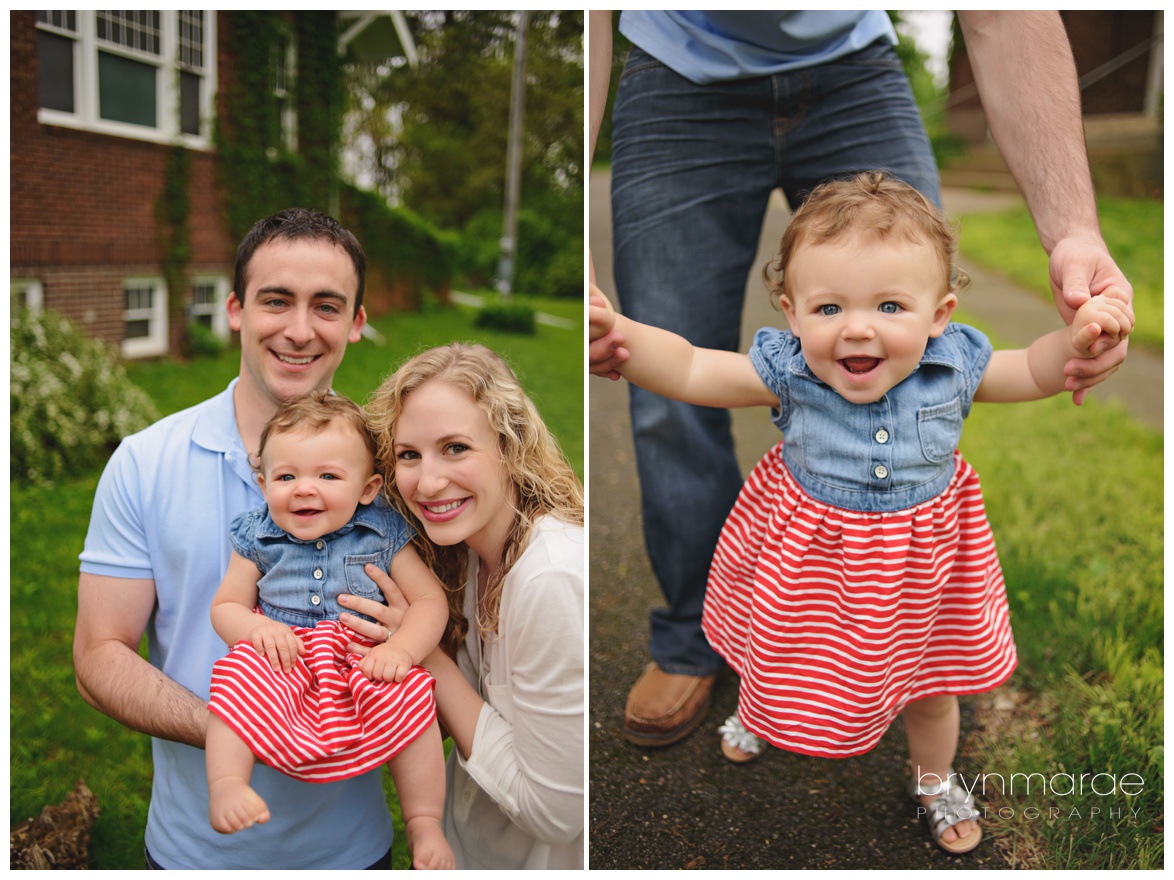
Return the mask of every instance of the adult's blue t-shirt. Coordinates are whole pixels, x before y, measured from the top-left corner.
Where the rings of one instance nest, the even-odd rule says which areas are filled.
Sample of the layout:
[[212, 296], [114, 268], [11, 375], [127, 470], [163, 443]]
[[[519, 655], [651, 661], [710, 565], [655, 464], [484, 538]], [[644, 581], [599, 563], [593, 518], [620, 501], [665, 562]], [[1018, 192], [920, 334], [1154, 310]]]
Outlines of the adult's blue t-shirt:
[[770, 75], [819, 65], [855, 52], [879, 40], [896, 46], [897, 36], [885, 10], [858, 11], [623, 11], [619, 29], [629, 40], [679, 74], [698, 84]]

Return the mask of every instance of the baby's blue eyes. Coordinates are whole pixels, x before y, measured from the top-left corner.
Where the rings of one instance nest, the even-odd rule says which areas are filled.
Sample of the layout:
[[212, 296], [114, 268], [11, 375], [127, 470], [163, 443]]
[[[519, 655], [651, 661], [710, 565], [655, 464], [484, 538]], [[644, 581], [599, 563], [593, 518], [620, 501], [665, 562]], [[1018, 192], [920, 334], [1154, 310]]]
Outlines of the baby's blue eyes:
[[[817, 307], [817, 313], [826, 317], [831, 317], [839, 314], [842, 310], [840, 306], [833, 304], [825, 304]], [[895, 302], [890, 301], [882, 303], [877, 310], [885, 314], [896, 314], [902, 311], [902, 306]]]
[[[277, 477], [277, 480], [285, 482], [292, 481], [297, 478], [291, 474], [284, 474]], [[335, 474], [326, 473], [321, 476], [321, 479], [328, 480], [334, 480], [339, 479]]]

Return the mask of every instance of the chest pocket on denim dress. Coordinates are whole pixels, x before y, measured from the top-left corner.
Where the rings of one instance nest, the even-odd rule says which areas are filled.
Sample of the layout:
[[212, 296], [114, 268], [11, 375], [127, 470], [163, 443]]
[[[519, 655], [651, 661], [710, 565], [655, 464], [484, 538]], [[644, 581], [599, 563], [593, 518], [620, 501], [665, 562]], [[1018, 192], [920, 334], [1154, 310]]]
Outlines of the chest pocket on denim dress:
[[346, 586], [346, 591], [355, 595], [385, 603], [384, 597], [376, 584], [364, 571], [364, 566], [372, 563], [386, 572], [389, 568], [391, 555], [388, 551], [377, 552], [361, 554], [348, 554], [345, 559], [344, 567]]
[[918, 428], [922, 451], [928, 461], [935, 462], [942, 462], [952, 457], [957, 445], [961, 424], [963, 420], [961, 398], [956, 398], [945, 403], [918, 409]]

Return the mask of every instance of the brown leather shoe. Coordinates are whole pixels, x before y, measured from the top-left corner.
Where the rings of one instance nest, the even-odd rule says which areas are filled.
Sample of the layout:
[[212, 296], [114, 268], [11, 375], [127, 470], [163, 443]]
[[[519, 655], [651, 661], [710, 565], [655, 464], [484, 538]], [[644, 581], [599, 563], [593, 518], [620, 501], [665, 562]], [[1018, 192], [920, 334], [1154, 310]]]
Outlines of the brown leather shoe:
[[626, 707], [623, 734], [628, 741], [637, 745], [649, 747], [667, 746], [679, 742], [695, 729], [708, 711], [716, 675], [696, 676], [665, 673], [652, 661], [631, 689]]

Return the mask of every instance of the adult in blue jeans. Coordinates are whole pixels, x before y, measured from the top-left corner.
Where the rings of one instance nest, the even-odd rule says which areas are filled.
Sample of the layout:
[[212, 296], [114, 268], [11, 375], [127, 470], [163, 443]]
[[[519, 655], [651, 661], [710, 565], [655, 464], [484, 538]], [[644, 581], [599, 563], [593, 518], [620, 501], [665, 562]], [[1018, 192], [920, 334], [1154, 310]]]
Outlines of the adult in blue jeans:
[[[613, 115], [612, 194], [615, 279], [620, 306], [633, 319], [672, 330], [698, 346], [735, 350], [739, 343], [742, 301], [770, 193], [780, 187], [794, 209], [819, 182], [863, 170], [885, 168], [941, 205], [938, 173], [918, 111], [894, 49], [896, 36], [885, 11], [724, 12], [625, 11], [619, 29], [633, 44], [616, 93]], [[693, 731], [708, 709], [713, 682], [725, 664], [706, 642], [700, 624], [707, 573], [718, 535], [743, 481], [734, 453], [728, 411], [676, 403], [633, 387], [630, 400], [647, 552], [668, 606], [651, 612], [651, 662], [630, 691], [625, 713], [624, 736], [642, 747], [672, 745]], [[1075, 65], [1058, 12], [957, 12], [992, 134], [1027, 201], [1042, 245], [1050, 258], [1050, 278], [1057, 307], [1066, 323], [1083, 300], [1114, 286], [1133, 294], [1100, 234], [1084, 142]], [[592, 152], [604, 113], [611, 69], [611, 12], [592, 12], [590, 23], [590, 115]], [[1077, 405], [1092, 387], [1116, 370], [1127, 353], [1124, 344], [1091, 361], [1071, 362], [1065, 371]], [[591, 372], [607, 376], [627, 356], [622, 337], [613, 334], [591, 342]]]

